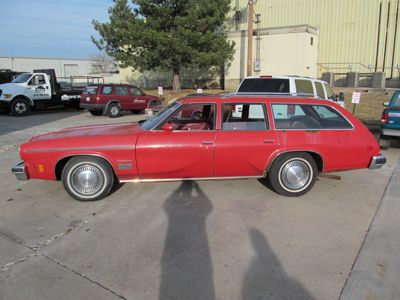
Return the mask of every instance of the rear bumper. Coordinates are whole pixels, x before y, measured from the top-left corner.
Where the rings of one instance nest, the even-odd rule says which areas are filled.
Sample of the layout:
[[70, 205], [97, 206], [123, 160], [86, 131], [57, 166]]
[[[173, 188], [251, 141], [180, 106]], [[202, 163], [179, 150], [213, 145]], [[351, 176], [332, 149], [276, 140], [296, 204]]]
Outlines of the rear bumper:
[[379, 156], [373, 156], [369, 166], [369, 169], [377, 169], [382, 167], [386, 162], [386, 157], [382, 155], [377, 155]]
[[84, 103], [80, 103], [80, 107], [88, 110], [103, 110], [105, 108], [105, 104], [94, 104]]
[[18, 164], [12, 167], [11, 170], [14, 175], [15, 175], [18, 180], [25, 181], [29, 179], [26, 170], [25, 164], [23, 161]]
[[382, 135], [389, 136], [393, 136], [400, 137], [400, 130], [398, 129], [387, 129], [383, 128], [381, 132]]

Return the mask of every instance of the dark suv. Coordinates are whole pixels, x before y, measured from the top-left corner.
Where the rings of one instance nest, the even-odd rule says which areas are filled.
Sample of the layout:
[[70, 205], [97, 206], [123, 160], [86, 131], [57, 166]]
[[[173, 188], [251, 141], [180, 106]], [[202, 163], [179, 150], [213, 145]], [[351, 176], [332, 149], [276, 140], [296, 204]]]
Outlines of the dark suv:
[[94, 86], [87, 86], [80, 96], [80, 107], [88, 110], [92, 115], [97, 116], [102, 115], [104, 111], [111, 118], [119, 117], [122, 110], [129, 110], [133, 113], [139, 113], [150, 107], [162, 104], [157, 96], [147, 95], [140, 89], [132, 85], [124, 84], [102, 84]]

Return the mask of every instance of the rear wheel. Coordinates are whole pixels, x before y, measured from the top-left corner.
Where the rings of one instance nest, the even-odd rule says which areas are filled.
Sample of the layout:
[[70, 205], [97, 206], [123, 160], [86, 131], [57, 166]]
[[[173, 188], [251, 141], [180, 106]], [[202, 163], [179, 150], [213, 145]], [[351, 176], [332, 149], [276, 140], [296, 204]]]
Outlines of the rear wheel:
[[116, 103], [112, 103], [108, 106], [107, 115], [111, 118], [116, 118], [120, 116], [121, 110], [120, 106]]
[[81, 156], [79, 157], [74, 157], [69, 160], [63, 169], [62, 176], [63, 185], [70, 196], [80, 201], [90, 201], [102, 199], [109, 194], [114, 184], [114, 174], [110, 165], [104, 160], [102, 158], [86, 156]]
[[11, 104], [11, 111], [12, 115], [17, 116], [21, 116], [29, 114], [30, 110], [30, 105], [28, 101], [26, 99], [22, 98], [18, 98], [14, 100], [13, 100]]
[[90, 114], [94, 116], [98, 116], [102, 115], [103, 111], [101, 110], [89, 110]]
[[300, 152], [298, 153], [289, 153], [279, 156], [274, 162], [268, 173], [268, 178], [272, 187], [273, 187], [275, 191], [282, 195], [292, 197], [300, 196], [306, 194], [313, 186], [316, 180], [317, 172], [317, 167], [313, 158], [309, 154]]

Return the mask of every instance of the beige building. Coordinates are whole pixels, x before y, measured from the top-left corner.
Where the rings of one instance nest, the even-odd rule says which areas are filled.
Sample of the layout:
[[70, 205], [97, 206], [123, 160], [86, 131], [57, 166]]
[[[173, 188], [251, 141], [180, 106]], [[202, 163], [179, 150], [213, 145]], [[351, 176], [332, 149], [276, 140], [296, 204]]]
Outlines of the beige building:
[[[254, 12], [258, 21], [255, 25], [255, 29], [297, 26], [299, 24], [306, 24], [315, 29], [318, 37], [317, 59], [316, 66], [310, 67], [310, 71], [316, 69], [316, 76], [320, 77], [323, 72], [345, 73], [350, 71], [364, 73], [382, 71], [386, 73], [386, 78], [390, 80], [399, 81], [400, 62], [400, 39], [399, 0], [255, 0]], [[273, 72], [288, 73], [285, 65], [279, 70], [267, 64], [263, 60], [278, 59], [287, 51], [309, 51], [300, 43], [293, 42], [294, 34], [281, 35], [271, 42], [280, 42], [280, 47], [271, 46], [269, 42], [261, 40], [265, 45], [265, 49], [261, 51], [262, 73], [268, 74]], [[232, 0], [231, 5], [233, 12], [228, 24], [229, 36], [235, 38], [243, 30], [247, 29], [247, 11], [248, 0]], [[242, 78], [243, 74], [227, 70], [227, 78], [230, 79], [236, 76]], [[235, 59], [231, 65], [235, 67], [238, 62], [238, 54], [235, 54]], [[298, 45], [295, 50], [287, 47], [291, 45]], [[311, 59], [315, 59], [315, 53], [310, 54]], [[297, 72], [296, 66], [290, 74]], [[268, 35], [260, 38], [270, 39]]]

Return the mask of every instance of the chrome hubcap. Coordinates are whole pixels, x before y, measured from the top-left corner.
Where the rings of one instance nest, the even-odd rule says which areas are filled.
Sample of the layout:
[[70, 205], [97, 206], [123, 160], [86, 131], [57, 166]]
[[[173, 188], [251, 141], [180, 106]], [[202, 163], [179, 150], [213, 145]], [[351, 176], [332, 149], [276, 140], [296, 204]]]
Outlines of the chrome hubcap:
[[293, 160], [284, 165], [281, 171], [281, 181], [284, 186], [288, 189], [293, 190], [297, 190], [305, 188], [309, 184], [311, 176], [310, 167], [304, 162], [300, 160]]
[[113, 106], [110, 111], [112, 115], [114, 115], [118, 114], [119, 109], [117, 107]]
[[103, 174], [100, 169], [92, 165], [86, 164], [77, 167], [71, 174], [71, 184], [74, 190], [78, 193], [84, 195], [91, 195], [95, 194], [102, 189], [105, 180]]
[[27, 110], [26, 104], [23, 102], [17, 102], [15, 105], [15, 111], [20, 114], [23, 113], [25, 113]]

